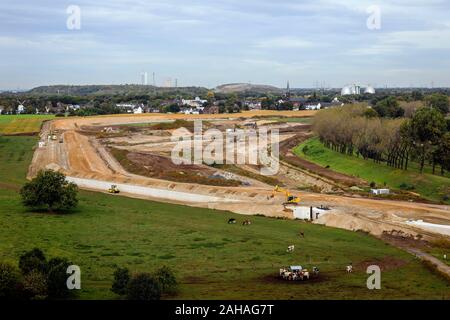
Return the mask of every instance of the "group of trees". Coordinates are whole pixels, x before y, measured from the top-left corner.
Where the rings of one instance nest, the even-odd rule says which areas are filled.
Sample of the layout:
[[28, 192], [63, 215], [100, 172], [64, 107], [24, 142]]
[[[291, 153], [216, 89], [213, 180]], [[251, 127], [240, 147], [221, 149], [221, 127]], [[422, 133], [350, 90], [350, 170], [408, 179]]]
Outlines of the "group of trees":
[[30, 299], [35, 300], [67, 298], [71, 296], [73, 291], [69, 290], [67, 286], [67, 269], [72, 263], [65, 258], [56, 257], [47, 260], [46, 256], [42, 250], [37, 248], [20, 255], [18, 267], [8, 263], [0, 263], [0, 298], [13, 299]]
[[118, 295], [123, 296], [130, 300], [159, 300], [162, 294], [175, 294], [178, 289], [178, 283], [174, 274], [170, 268], [164, 266], [152, 273], [138, 273], [131, 275], [129, 269], [125, 268], [117, 268], [114, 274], [114, 278], [111, 290]]
[[[363, 157], [365, 159], [371, 159], [379, 163], [383, 162], [390, 166], [407, 170], [410, 159], [416, 160], [420, 165], [421, 173], [427, 161], [432, 165], [434, 174], [436, 166], [440, 166], [441, 175], [446, 170], [450, 170], [450, 135], [448, 125], [443, 114], [438, 109], [429, 107], [420, 108], [410, 119], [402, 118], [392, 119], [397, 116], [396, 104], [390, 99], [381, 104], [378, 108], [371, 109], [364, 105], [351, 105], [338, 108], [323, 110], [318, 113], [314, 120], [314, 129], [325, 146], [339, 152]], [[384, 107], [383, 117], [379, 117], [378, 111], [374, 111]]]

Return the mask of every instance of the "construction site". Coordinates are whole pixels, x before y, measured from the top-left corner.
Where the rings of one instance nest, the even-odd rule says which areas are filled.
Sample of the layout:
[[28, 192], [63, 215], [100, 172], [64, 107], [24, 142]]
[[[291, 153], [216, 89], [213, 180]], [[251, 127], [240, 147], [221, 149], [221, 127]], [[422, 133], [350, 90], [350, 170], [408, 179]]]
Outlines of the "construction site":
[[[200, 207], [225, 210], [245, 215], [260, 215], [292, 219], [304, 219], [319, 224], [352, 230], [366, 231], [376, 236], [396, 232], [412, 237], [431, 238], [435, 236], [450, 236], [449, 206], [405, 201], [367, 198], [351, 191], [351, 187], [360, 186], [367, 183], [358, 178], [341, 174], [308, 162], [293, 155], [291, 149], [312, 135], [310, 125], [273, 120], [269, 117], [310, 117], [314, 111], [280, 112], [250, 112], [232, 115], [181, 115], [177, 114], [130, 116], [112, 116], [58, 119], [44, 123], [27, 178], [33, 178], [41, 168], [61, 171], [81, 188], [105, 192], [120, 193], [127, 196]], [[175, 165], [169, 156], [175, 145], [172, 135], [183, 127], [185, 137], [192, 139], [191, 124], [198, 119], [203, 120], [204, 126], [225, 132], [237, 127], [262, 127], [279, 130], [280, 140], [280, 158], [278, 174], [271, 176], [262, 176], [257, 165], [239, 164], [206, 165], [202, 164]]]

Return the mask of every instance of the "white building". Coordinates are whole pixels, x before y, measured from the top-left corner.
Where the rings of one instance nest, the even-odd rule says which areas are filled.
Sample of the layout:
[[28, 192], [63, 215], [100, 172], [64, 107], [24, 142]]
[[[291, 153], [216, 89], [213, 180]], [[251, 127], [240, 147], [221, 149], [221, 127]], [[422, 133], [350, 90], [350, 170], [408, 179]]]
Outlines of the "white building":
[[205, 102], [206, 104], [207, 100], [200, 99], [199, 97], [195, 97], [195, 99], [193, 100], [188, 100], [182, 99], [182, 103], [183, 105], [187, 105], [191, 107], [202, 107]]
[[141, 106], [137, 106], [137, 107], [133, 109], [133, 113], [136, 114], [142, 114], [143, 112], [143, 108]]
[[182, 113], [187, 114], [185, 115], [190, 114], [200, 114], [200, 112], [203, 112], [204, 108], [205, 107], [192, 107], [188, 108], [185, 108], [180, 111]]
[[124, 110], [128, 113], [141, 114], [144, 112], [144, 105], [142, 104], [134, 104], [126, 103], [122, 103], [120, 104], [116, 104], [116, 107], [120, 108]]
[[319, 218], [321, 216], [326, 214], [330, 212], [330, 210], [327, 210], [323, 208], [314, 207], [298, 206], [287, 206], [286, 208], [292, 210], [294, 218], [296, 219], [307, 220], [315, 220]]
[[388, 189], [371, 189], [371, 193], [377, 195], [390, 194], [390, 190]]
[[25, 112], [25, 108], [23, 104], [19, 104], [17, 109], [17, 113], [20, 114], [24, 112]]
[[307, 104], [305, 106], [305, 110], [320, 110], [322, 105], [321, 105], [320, 101], [319, 103], [315, 103]]

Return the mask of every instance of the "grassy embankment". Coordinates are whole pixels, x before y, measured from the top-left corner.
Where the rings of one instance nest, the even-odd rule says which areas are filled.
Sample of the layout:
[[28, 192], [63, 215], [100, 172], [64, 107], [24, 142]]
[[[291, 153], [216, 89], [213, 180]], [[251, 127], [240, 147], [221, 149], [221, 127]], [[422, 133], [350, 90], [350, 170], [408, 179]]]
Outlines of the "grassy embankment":
[[411, 191], [419, 194], [425, 198], [436, 201], [443, 201], [450, 204], [450, 200], [445, 196], [450, 197], [450, 179], [448, 175], [444, 176], [435, 175], [431, 174], [430, 167], [426, 168], [424, 174], [419, 174], [417, 163], [411, 162], [408, 170], [395, 169], [382, 163], [378, 164], [370, 160], [364, 160], [363, 158], [339, 153], [327, 148], [320, 142], [318, 138], [311, 138], [294, 148], [294, 153], [299, 156], [305, 159], [323, 166], [328, 166], [332, 170], [361, 178], [369, 182], [374, 182], [380, 187], [386, 186], [390, 188], [399, 190], [405, 187]]
[[[450, 299], [450, 287], [447, 282], [431, 272], [412, 256], [365, 234], [313, 225], [298, 221], [279, 220], [261, 217], [251, 217], [253, 224], [244, 228], [241, 224], [228, 225], [227, 220], [232, 217], [242, 221], [245, 217], [225, 212], [160, 203], [92, 192], [80, 191], [80, 204], [72, 214], [54, 215], [34, 212], [23, 207], [17, 191], [24, 182], [27, 168], [32, 156], [32, 148], [37, 142], [37, 137], [0, 137], [0, 260], [16, 263], [21, 252], [39, 246], [50, 256], [66, 256], [82, 268], [82, 289], [78, 297], [88, 299], [118, 298], [110, 290], [113, 270], [117, 266], [126, 266], [135, 271], [150, 271], [164, 264], [173, 268], [181, 284], [178, 298], [197, 299], [315, 299], [346, 298], [385, 299], [424, 298]], [[309, 268], [316, 264], [321, 270], [320, 281], [293, 283], [279, 281], [276, 277], [280, 266], [299, 264]], [[367, 290], [366, 285], [365, 261], [387, 267], [382, 276], [382, 290]], [[353, 262], [355, 273], [347, 274], [344, 269], [349, 262]], [[295, 243], [296, 251], [291, 254], [286, 253], [287, 246]], [[306, 234], [304, 239], [297, 236], [300, 229]]]

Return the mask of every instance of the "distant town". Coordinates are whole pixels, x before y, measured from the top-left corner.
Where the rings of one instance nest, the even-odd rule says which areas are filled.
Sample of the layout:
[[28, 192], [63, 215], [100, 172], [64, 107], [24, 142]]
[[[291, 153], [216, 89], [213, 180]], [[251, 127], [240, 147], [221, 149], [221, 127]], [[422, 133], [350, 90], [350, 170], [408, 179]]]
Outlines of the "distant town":
[[394, 96], [401, 102], [407, 103], [420, 100], [425, 96], [435, 93], [440, 93], [446, 95], [450, 93], [450, 88], [375, 88], [369, 85], [350, 84], [342, 88], [328, 89], [305, 89], [291, 88], [289, 81], [284, 89], [263, 85], [239, 84], [229, 84], [210, 89], [199, 87], [159, 87], [143, 85], [83, 86], [54, 86], [38, 87], [28, 91], [20, 92], [14, 92], [8, 91], [0, 93], [0, 114], [54, 114], [58, 116], [84, 116], [100, 114], [131, 114], [154, 113], [207, 114], [232, 113], [249, 110], [317, 110], [341, 106], [354, 103], [365, 103], [369, 106], [374, 106], [380, 101], [390, 96]]

